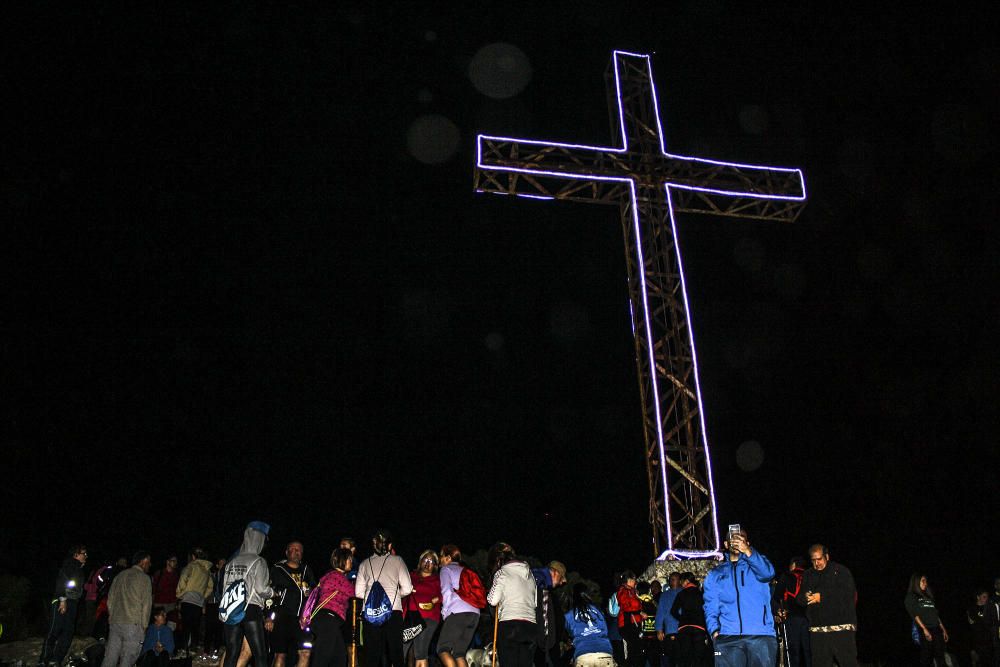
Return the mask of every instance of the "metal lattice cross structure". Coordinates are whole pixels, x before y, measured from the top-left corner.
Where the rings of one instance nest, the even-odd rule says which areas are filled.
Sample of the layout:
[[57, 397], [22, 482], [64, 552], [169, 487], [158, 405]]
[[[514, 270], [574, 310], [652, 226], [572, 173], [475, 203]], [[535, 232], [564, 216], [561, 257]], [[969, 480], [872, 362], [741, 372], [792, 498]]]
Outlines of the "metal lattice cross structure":
[[681, 254], [677, 240], [675, 213], [682, 212], [793, 222], [805, 204], [805, 188], [801, 170], [729, 163], [669, 154], [665, 150], [650, 56], [615, 50], [607, 75], [612, 133], [619, 147], [601, 147], [480, 135], [477, 142], [477, 163], [474, 180], [476, 191], [533, 198], [617, 205], [621, 213], [643, 417], [654, 555], [659, 558], [716, 557], [720, 546], [711, 466]]

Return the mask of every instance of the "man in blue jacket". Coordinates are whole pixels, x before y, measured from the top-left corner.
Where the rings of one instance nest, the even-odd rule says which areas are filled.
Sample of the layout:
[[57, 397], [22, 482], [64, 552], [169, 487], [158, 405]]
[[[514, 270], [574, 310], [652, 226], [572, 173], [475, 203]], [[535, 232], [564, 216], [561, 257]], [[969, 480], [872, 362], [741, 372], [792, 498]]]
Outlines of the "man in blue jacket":
[[676, 636], [680, 622], [669, 612], [681, 588], [679, 572], [674, 572], [669, 574], [668, 583], [668, 588], [662, 592], [658, 601], [655, 623], [658, 639], [661, 643], [661, 659], [659, 667], [672, 667], [675, 654]]
[[770, 602], [771, 594], [769, 585], [775, 574], [772, 564], [759, 552], [752, 550], [745, 530], [731, 535], [725, 545], [729, 555], [729, 561], [721, 564], [709, 572], [704, 582], [704, 607], [707, 631], [714, 641], [716, 667], [772, 667], [776, 664], [777, 644]]

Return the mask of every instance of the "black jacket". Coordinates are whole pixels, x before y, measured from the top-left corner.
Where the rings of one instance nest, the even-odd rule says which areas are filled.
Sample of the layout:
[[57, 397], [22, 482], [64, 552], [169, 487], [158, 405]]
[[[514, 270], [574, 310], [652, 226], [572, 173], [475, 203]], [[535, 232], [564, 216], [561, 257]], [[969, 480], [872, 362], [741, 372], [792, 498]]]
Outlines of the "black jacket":
[[[805, 571], [799, 593], [796, 599], [805, 608], [810, 627], [828, 626], [849, 624], [856, 625], [857, 621], [856, 608], [856, 592], [854, 580], [849, 570], [844, 566], [829, 560], [823, 571], [812, 568]], [[821, 603], [808, 605], [806, 597], [808, 592], [821, 593]]]
[[804, 570], [799, 569], [795, 571], [786, 571], [779, 576], [772, 593], [772, 612], [777, 613], [780, 609], [788, 612], [789, 616], [806, 617], [806, 609], [796, 600], [801, 588]]
[[679, 621], [679, 632], [684, 631], [691, 626], [705, 630], [706, 622], [704, 610], [704, 600], [701, 590], [696, 586], [685, 586], [676, 595], [670, 610], [670, 614]]
[[58, 599], [78, 600], [83, 596], [86, 579], [84, 565], [74, 558], [67, 558], [62, 564], [57, 575], [53, 592]]
[[271, 587], [277, 591], [285, 591], [276, 612], [282, 615], [291, 615], [298, 616], [301, 612], [309, 593], [317, 585], [317, 580], [312, 570], [307, 564], [303, 563], [296, 569], [291, 568], [285, 559], [271, 566]]

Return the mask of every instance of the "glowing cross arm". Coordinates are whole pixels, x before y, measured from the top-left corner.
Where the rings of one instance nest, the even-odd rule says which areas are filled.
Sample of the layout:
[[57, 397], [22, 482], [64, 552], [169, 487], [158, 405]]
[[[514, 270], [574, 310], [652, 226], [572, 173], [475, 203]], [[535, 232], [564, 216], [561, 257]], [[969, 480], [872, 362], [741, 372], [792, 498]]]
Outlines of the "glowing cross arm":
[[659, 188], [667, 184], [674, 193], [674, 211], [786, 221], [794, 220], [805, 204], [804, 181], [800, 170], [763, 167], [668, 155], [641, 155], [626, 149], [545, 142], [480, 135], [477, 142], [477, 166], [474, 185], [477, 191], [546, 199], [562, 199], [596, 203], [617, 204], [629, 193], [628, 182]]
[[594, 203], [617, 204], [629, 193], [628, 178], [621, 154], [614, 149], [537, 142], [481, 135], [478, 139], [478, 155], [474, 186], [476, 191], [544, 199], [561, 199]]

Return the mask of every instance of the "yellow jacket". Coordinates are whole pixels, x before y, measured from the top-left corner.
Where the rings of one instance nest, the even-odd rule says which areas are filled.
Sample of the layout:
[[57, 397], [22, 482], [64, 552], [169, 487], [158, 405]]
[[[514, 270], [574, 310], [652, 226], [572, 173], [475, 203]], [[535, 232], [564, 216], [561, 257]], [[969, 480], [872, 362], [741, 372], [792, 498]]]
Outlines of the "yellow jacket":
[[196, 559], [185, 566], [180, 575], [176, 592], [179, 601], [203, 606], [206, 598], [210, 596], [215, 586], [211, 574], [212, 565], [208, 560]]

